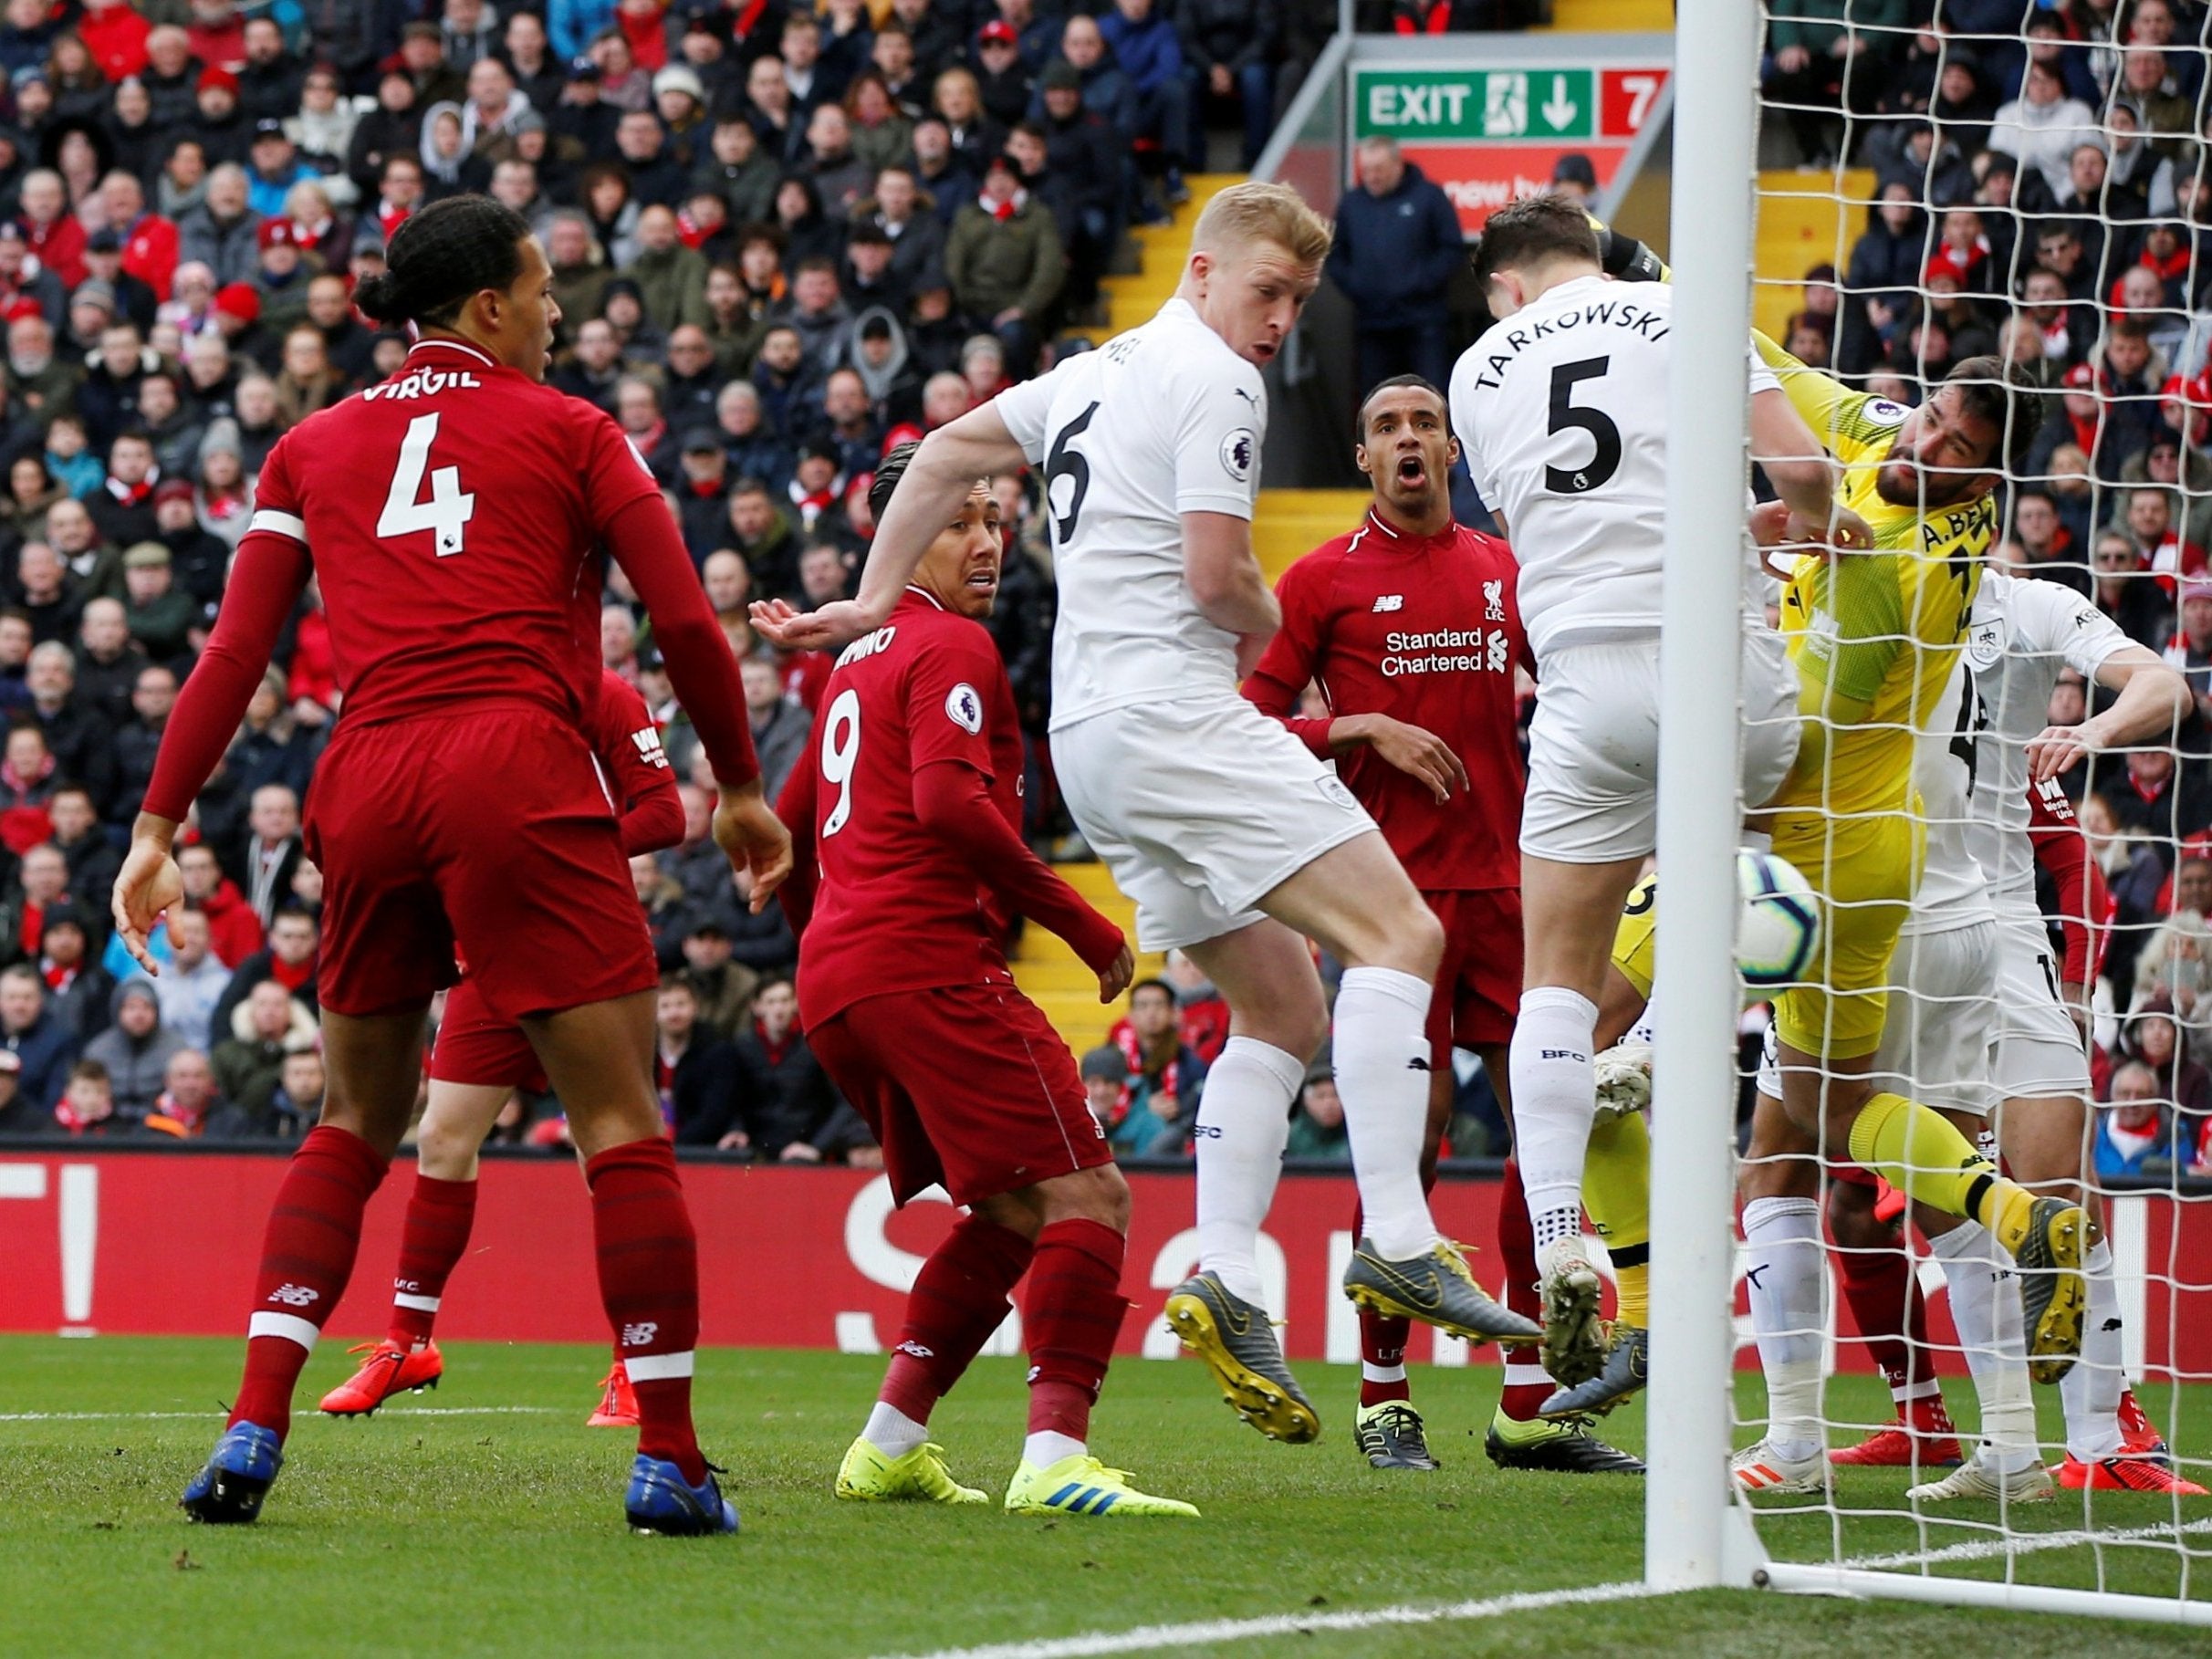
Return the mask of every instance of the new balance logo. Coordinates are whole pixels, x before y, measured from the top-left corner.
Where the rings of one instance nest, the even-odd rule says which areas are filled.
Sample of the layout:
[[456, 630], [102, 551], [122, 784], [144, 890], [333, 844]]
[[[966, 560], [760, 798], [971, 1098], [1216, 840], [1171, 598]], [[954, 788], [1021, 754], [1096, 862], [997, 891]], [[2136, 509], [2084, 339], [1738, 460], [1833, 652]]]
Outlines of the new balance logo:
[[286, 1283], [271, 1293], [267, 1300], [292, 1307], [304, 1308], [310, 1306], [319, 1299], [319, 1292], [310, 1287]]
[[641, 1348], [651, 1344], [657, 1335], [658, 1326], [656, 1321], [641, 1321], [623, 1325], [621, 1330], [621, 1345], [625, 1348]]
[[399, 1278], [394, 1278], [393, 1287], [395, 1291], [405, 1293], [420, 1294], [419, 1281]]
[[917, 1359], [927, 1360], [934, 1357], [934, 1350], [925, 1345], [908, 1339], [896, 1344], [894, 1351], [903, 1352]]
[[1400, 611], [1403, 608], [1403, 594], [1387, 594], [1378, 596], [1373, 603], [1372, 614], [1377, 614]]

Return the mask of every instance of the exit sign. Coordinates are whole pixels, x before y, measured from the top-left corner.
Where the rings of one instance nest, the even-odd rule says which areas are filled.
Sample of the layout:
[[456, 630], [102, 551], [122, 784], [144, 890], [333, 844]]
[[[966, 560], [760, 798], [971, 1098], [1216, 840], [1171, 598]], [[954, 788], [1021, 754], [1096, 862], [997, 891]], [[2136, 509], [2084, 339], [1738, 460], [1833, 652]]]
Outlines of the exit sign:
[[1474, 235], [1490, 212], [1518, 197], [1545, 188], [1559, 157], [1572, 151], [1588, 156], [1602, 187], [1610, 182], [1657, 106], [1672, 70], [1666, 63], [1592, 68], [1588, 65], [1425, 70], [1354, 65], [1351, 74], [1353, 138], [1390, 137], [1452, 196], [1467, 234]]

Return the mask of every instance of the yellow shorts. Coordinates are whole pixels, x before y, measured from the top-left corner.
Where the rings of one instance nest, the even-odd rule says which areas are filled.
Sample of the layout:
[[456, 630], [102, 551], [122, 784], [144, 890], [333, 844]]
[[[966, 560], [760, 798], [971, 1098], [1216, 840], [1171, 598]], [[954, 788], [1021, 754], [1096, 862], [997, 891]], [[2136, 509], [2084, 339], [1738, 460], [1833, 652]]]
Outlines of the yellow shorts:
[[1804, 1053], [1831, 1060], [1871, 1056], [1880, 1045], [1885, 1017], [1890, 965], [1917, 884], [1925, 832], [1918, 821], [1904, 813], [1859, 819], [1833, 819], [1818, 815], [1785, 811], [1775, 822], [1772, 850], [1798, 868], [1822, 900], [1823, 932], [1810, 974], [1815, 983], [1780, 992], [1775, 1001], [1777, 1035], [1781, 1042]]
[[1632, 890], [1618, 923], [1612, 955], [1612, 965], [1648, 1003], [1652, 996], [1655, 965], [1656, 909], [1655, 873], [1642, 878]]

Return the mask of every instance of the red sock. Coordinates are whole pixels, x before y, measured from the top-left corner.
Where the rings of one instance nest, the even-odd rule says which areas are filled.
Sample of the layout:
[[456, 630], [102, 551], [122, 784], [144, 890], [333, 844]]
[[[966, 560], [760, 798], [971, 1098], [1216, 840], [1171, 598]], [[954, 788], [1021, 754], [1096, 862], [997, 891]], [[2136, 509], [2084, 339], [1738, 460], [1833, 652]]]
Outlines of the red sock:
[[591, 1193], [597, 1258], [603, 1303], [637, 1401], [641, 1421], [640, 1453], [673, 1463], [694, 1487], [707, 1475], [692, 1422], [690, 1401], [698, 1323], [696, 1242], [669, 1141], [657, 1136], [610, 1148], [589, 1161], [585, 1175]]
[[476, 1181], [442, 1181], [419, 1172], [406, 1213], [388, 1334], [391, 1341], [408, 1348], [420, 1347], [432, 1338], [444, 1283], [465, 1247], [472, 1227], [476, 1198]]
[[1087, 1442], [1090, 1410], [1098, 1397], [1129, 1304], [1119, 1289], [1126, 1246], [1123, 1236], [1098, 1221], [1078, 1218], [1051, 1223], [1039, 1233], [1024, 1309], [1032, 1364], [1028, 1433], [1058, 1433]]
[[[1359, 1403], [1363, 1409], [1388, 1402], [1410, 1400], [1410, 1382], [1403, 1373], [1405, 1352], [1410, 1335], [1411, 1320], [1401, 1317], [1386, 1316], [1362, 1307], [1357, 1313], [1362, 1370]], [[1355, 1196], [1353, 1238], [1364, 1237], [1363, 1206]], [[1368, 1374], [1370, 1370], [1396, 1370], [1401, 1373], [1395, 1380], [1379, 1381]], [[1433, 1188], [1433, 1177], [1424, 1180], [1424, 1193]]]
[[[1533, 1235], [1518, 1162], [1510, 1157], [1505, 1163], [1500, 1195], [1497, 1241], [1507, 1275], [1503, 1299], [1508, 1309], [1541, 1322], [1541, 1303], [1537, 1288], [1539, 1275]], [[1501, 1406], [1507, 1418], [1523, 1423], [1533, 1420], [1541, 1403], [1556, 1386], [1541, 1370], [1540, 1351], [1534, 1346], [1523, 1344], [1503, 1350], [1507, 1378], [1501, 1393]], [[1516, 1380], [1517, 1368], [1529, 1368], [1525, 1380]]]
[[228, 1424], [251, 1423], [284, 1436], [288, 1432], [292, 1393], [320, 1330], [345, 1289], [355, 1258], [365, 1205], [383, 1178], [389, 1161], [351, 1132], [319, 1124], [304, 1138], [283, 1179], [267, 1223], [251, 1319], [245, 1376]]
[[1008, 1294], [1030, 1264], [1034, 1247], [1028, 1238], [975, 1214], [963, 1218], [923, 1265], [909, 1297], [904, 1320], [878, 1399], [917, 1423], [926, 1424], [935, 1403], [950, 1391], [1009, 1311]]
[[1901, 1402], [1934, 1379], [1926, 1359], [1927, 1337], [1925, 1309], [1909, 1255], [1903, 1248], [1871, 1250], [1840, 1250], [1836, 1252], [1842, 1288], [1863, 1341], [1890, 1384], [1894, 1398]]

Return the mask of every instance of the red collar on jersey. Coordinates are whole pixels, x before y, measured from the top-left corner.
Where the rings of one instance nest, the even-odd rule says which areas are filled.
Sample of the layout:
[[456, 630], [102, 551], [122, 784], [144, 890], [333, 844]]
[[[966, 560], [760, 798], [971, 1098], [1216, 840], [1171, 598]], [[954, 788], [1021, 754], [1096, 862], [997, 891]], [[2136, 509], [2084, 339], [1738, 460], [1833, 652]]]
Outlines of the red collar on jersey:
[[411, 360], [417, 353], [432, 350], [442, 350], [454, 351], [474, 359], [490, 368], [496, 368], [500, 366], [490, 355], [478, 347], [462, 340], [440, 337], [417, 339], [411, 347], [408, 355]]
[[1460, 527], [1456, 521], [1448, 521], [1443, 530], [1432, 536], [1422, 537], [1411, 530], [1393, 525], [1372, 504], [1368, 511], [1365, 527], [1376, 530], [1393, 542], [1403, 545], [1405, 550], [1417, 550], [1425, 547], [1448, 548], [1456, 542]]

